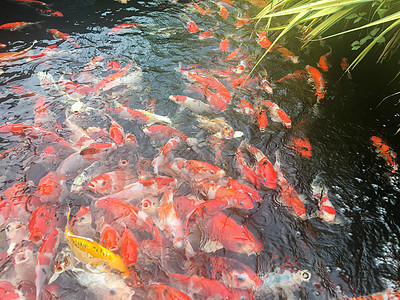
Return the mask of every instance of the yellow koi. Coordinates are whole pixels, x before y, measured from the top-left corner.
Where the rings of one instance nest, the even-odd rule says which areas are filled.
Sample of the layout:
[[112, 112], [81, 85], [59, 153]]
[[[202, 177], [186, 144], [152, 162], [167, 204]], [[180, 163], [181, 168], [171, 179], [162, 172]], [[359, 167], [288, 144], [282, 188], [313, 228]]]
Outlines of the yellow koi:
[[122, 259], [120, 256], [103, 247], [94, 241], [88, 238], [77, 236], [71, 233], [69, 227], [69, 221], [70, 211], [68, 212], [67, 223], [65, 229], [65, 239], [79, 261], [90, 265], [96, 267], [102, 267], [104, 270], [101, 272], [110, 272], [117, 273], [123, 277], [129, 276], [129, 272]]

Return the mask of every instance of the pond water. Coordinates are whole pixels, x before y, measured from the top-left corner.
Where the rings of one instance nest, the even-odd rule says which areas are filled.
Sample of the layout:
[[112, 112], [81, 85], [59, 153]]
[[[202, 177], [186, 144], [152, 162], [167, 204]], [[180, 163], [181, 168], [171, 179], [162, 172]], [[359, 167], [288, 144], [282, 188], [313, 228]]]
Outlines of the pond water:
[[[394, 113], [393, 102], [376, 106], [385, 95], [375, 92], [376, 86], [367, 84], [365, 74], [354, 73], [352, 79], [342, 74], [340, 52], [327, 44], [316, 44], [300, 51], [300, 41], [295, 35], [280, 44], [295, 53], [299, 61], [293, 61], [276, 49], [269, 53], [243, 85], [233, 86], [232, 82], [248, 74], [265, 50], [260, 45], [254, 22], [246, 19], [256, 15], [260, 8], [244, 1], [227, 2], [200, 1], [195, 4], [212, 11], [203, 15], [192, 3], [174, 2], [130, 1], [126, 4], [113, 1], [47, 1], [48, 5], [18, 3], [10, 0], [2, 2], [1, 24], [22, 21], [38, 23], [17, 31], [0, 30], [0, 42], [7, 45], [1, 52], [17, 52], [35, 45], [21, 59], [0, 63], [0, 124], [37, 124], [40, 112], [35, 103], [42, 96], [46, 107], [42, 127], [54, 131], [72, 145], [74, 150], [62, 145], [47, 133], [0, 134], [1, 151], [18, 147], [2, 156], [0, 163], [2, 192], [16, 183], [32, 181], [30, 199], [21, 211], [8, 213], [9, 218], [1, 221], [3, 227], [16, 220], [29, 229], [29, 235], [16, 239], [17, 245], [6, 255], [11, 239], [3, 234], [1, 280], [13, 283], [18, 296], [34, 299], [38, 287], [42, 286], [39, 295], [45, 299], [126, 299], [134, 294], [133, 299], [167, 298], [167, 286], [175, 287], [196, 299], [252, 299], [338, 299], [372, 294], [397, 287], [400, 280], [399, 207], [397, 202], [400, 192], [398, 178], [370, 141], [372, 136], [380, 136], [395, 153], [399, 146], [394, 134], [399, 116]], [[178, 159], [205, 161], [222, 169], [227, 175], [256, 189], [263, 200], [253, 203], [251, 209], [221, 208], [222, 215], [212, 210], [193, 215], [190, 224], [191, 233], [181, 246], [167, 228], [172, 221], [163, 219], [160, 211], [169, 190], [157, 187], [142, 194], [136, 189], [126, 199], [147, 213], [161, 234], [163, 245], [154, 246], [154, 231], [129, 227], [137, 239], [138, 261], [128, 268], [131, 274], [125, 282], [114, 272], [99, 273], [89, 258], [84, 264], [64, 236], [68, 206], [76, 214], [81, 206], [88, 208], [93, 217], [86, 229], [91, 235], [86, 236], [73, 227], [74, 234], [100, 242], [99, 218], [103, 217], [122, 234], [121, 223], [112, 218], [116, 215], [94, 204], [102, 195], [94, 193], [86, 187], [75, 192], [72, 185], [80, 173], [86, 169], [84, 184], [102, 173], [118, 170], [133, 174], [131, 182], [157, 177], [150, 163], [170, 138], [150, 138], [146, 122], [117, 114], [110, 114], [126, 132], [134, 135], [137, 146], [125, 142], [110, 154], [96, 157], [97, 148], [80, 153], [95, 157], [89, 161], [82, 159], [68, 163], [66, 176], [61, 166], [74, 151], [82, 150], [74, 138], [79, 130], [66, 124], [68, 120], [86, 130], [90, 127], [102, 127], [107, 133], [112, 122], [104, 109], [125, 107], [150, 111], [158, 115], [154, 124], [167, 124], [189, 137], [160, 162], [160, 175], [176, 177], [177, 188], [172, 188], [174, 201], [183, 223], [187, 219], [180, 206], [189, 205], [175, 200], [183, 196], [205, 198], [207, 184], [199, 179], [218, 179], [214, 173], [199, 167], [188, 170], [172, 171], [164, 165]], [[246, 164], [257, 166], [258, 154], [266, 155], [297, 193], [305, 207], [306, 217], [301, 218], [282, 204], [282, 190], [288, 190], [288, 185], [266, 188], [258, 187], [245, 180], [237, 159], [239, 146]], [[32, 214], [37, 196], [55, 211], [60, 245], [49, 252], [52, 257], [41, 284], [35, 277], [35, 268], [45, 234], [32, 243]], [[170, 95], [184, 95], [206, 102], [212, 91], [222, 91], [211, 78], [216, 79], [230, 90], [231, 103], [223, 111], [215, 106], [200, 115], [169, 100]], [[236, 251], [221, 235], [231, 235], [235, 242], [236, 227], [221, 229], [223, 221], [217, 227], [216, 216], [229, 217], [239, 226], [244, 224], [257, 243], [262, 242], [262, 250], [254, 246]], [[328, 72], [321, 72], [326, 84], [326, 94], [317, 101], [315, 86], [306, 70], [307, 65], [317, 68], [320, 56], [330, 51], [330, 46], [333, 52], [326, 57], [331, 66]], [[335, 222], [326, 222], [319, 217], [318, 199], [313, 196], [312, 182], [320, 181], [336, 212]], [[36, 188], [50, 171], [57, 172], [63, 190], [59, 198], [46, 201]], [[210, 259], [219, 257], [241, 262], [257, 273], [264, 283], [244, 288], [242, 275], [227, 279], [241, 265], [224, 261], [212, 263]], [[47, 284], [54, 271], [54, 257], [71, 247], [76, 264]], [[291, 126], [284, 126], [276, 115], [276, 106], [269, 108], [264, 100], [275, 103], [291, 118]], [[302, 154], [291, 147], [296, 139], [310, 142], [312, 155]], [[132, 63], [132, 67], [118, 80], [99, 81]], [[241, 99], [246, 99], [258, 111], [253, 115], [240, 112]], [[265, 113], [269, 120], [266, 128], [260, 128], [255, 115]], [[267, 76], [273, 93], [264, 90], [256, 79]], [[47, 29], [56, 29], [71, 36], [65, 40], [55, 38]], [[116, 25], [138, 22], [133, 27], [110, 33]], [[303, 70], [300, 77], [278, 80], [297, 70]], [[212, 29], [212, 37], [199, 40], [199, 33]], [[58, 45], [43, 56], [30, 58], [52, 45]], [[229, 42], [229, 51], [221, 51], [223, 38]], [[190, 32], [190, 21], [198, 25], [199, 32]], [[234, 136], [223, 136], [230, 127], [236, 132]], [[109, 137], [92, 140], [98, 142], [111, 142]], [[240, 47], [238, 57], [227, 56]], [[221, 6], [227, 10], [228, 17], [221, 16]], [[48, 146], [55, 146], [56, 156], [49, 152]], [[234, 24], [238, 19], [247, 24], [240, 27]], [[193, 277], [183, 279], [175, 274], [185, 274]], [[100, 55], [99, 63], [87, 64]], [[261, 151], [252, 157], [253, 146]], [[60, 11], [64, 17], [48, 15]], [[114, 252], [123, 255], [121, 246]], [[73, 83], [82, 84], [80, 91]], [[221, 282], [230, 288], [227, 293]], [[212, 118], [221, 118], [212, 124]]]

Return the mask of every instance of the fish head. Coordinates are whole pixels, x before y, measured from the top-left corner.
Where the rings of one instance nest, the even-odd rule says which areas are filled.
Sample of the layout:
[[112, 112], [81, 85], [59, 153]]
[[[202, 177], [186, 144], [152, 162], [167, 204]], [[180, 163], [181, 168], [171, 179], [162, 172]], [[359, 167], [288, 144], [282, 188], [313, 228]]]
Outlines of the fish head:
[[267, 157], [263, 157], [260, 161], [259, 160], [256, 166], [256, 173], [261, 183], [268, 188], [275, 188], [277, 184], [277, 174], [274, 168], [271, 163]]
[[132, 150], [136, 148], [138, 144], [137, 141], [136, 137], [132, 134], [128, 134], [127, 136], [126, 134], [125, 141], [125, 145], [127, 146]]
[[33, 243], [37, 243], [41, 241], [46, 234], [51, 230], [55, 228], [57, 222], [55, 208], [47, 205], [43, 205], [36, 208], [33, 212], [31, 217], [29, 221], [28, 227], [31, 234], [30, 239]]
[[55, 273], [59, 274], [73, 267], [74, 263], [73, 257], [69, 248], [65, 248], [60, 252], [58, 253], [55, 259], [54, 264], [54, 271]]
[[59, 178], [56, 172], [52, 171], [45, 176], [40, 180], [36, 193], [40, 198], [41, 202], [56, 202], [60, 196], [62, 189], [61, 187]]
[[91, 212], [87, 207], [83, 206], [81, 206], [79, 210], [71, 220], [70, 222], [75, 225], [76, 225], [76, 223], [82, 224], [83, 223], [88, 224], [86, 223], [91, 224], [92, 222], [92, 216]]
[[27, 227], [24, 223], [17, 221], [8, 224], [5, 229], [6, 237], [7, 241], [10, 242], [15, 242], [17, 243], [21, 241], [27, 237], [29, 232]]
[[0, 283], [0, 298], [3, 299], [10, 299], [8, 300], [16, 299], [20, 299], [21, 297], [21, 296], [18, 292], [18, 290], [14, 287], [12, 283], [7, 281], [1, 280]]
[[95, 193], [104, 194], [108, 194], [111, 192], [112, 188], [112, 179], [110, 175], [108, 174], [103, 174], [99, 176], [98, 176], [93, 179], [88, 183], [87, 188], [91, 191]]
[[234, 247], [231, 249], [238, 253], [244, 253], [250, 255], [259, 253], [263, 247], [262, 243], [250, 232], [244, 224], [237, 227], [237, 229], [230, 231], [230, 238], [233, 243], [231, 245]]
[[104, 158], [106, 155], [116, 149], [116, 145], [113, 143], [92, 143], [86, 148], [80, 151], [80, 155], [84, 157], [86, 159], [90, 161], [92, 161]]
[[256, 273], [249, 268], [249, 270], [242, 270], [239, 268], [230, 270], [226, 273], [222, 273], [222, 282], [229, 288], [241, 289], [250, 290], [255, 290], [262, 285], [263, 281], [256, 275]]

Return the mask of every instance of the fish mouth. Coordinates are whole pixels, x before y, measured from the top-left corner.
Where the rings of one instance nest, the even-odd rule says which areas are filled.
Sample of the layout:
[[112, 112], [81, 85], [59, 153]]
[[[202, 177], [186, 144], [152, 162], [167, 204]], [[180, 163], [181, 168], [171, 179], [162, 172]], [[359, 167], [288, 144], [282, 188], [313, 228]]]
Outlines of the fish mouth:
[[42, 235], [40, 234], [32, 234], [30, 238], [31, 241], [36, 244], [42, 240]]

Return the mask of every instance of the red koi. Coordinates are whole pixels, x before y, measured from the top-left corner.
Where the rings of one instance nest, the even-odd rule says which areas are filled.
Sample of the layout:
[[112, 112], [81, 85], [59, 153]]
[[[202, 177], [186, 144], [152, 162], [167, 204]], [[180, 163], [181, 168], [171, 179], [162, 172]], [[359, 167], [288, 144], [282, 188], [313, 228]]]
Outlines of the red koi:
[[201, 40], [213, 37], [214, 32], [216, 28], [217, 27], [215, 27], [211, 29], [200, 33], [199, 36], [199, 40]]
[[270, 114], [271, 119], [275, 122], [279, 122], [283, 124], [285, 127], [290, 128], [291, 126], [291, 121], [288, 115], [276, 104], [272, 102], [265, 100], [264, 99], [263, 104], [266, 108], [267, 107]]
[[166, 164], [170, 155], [173, 150], [177, 150], [182, 144], [184, 140], [180, 137], [173, 137], [162, 147], [160, 149], [156, 157], [153, 159], [152, 164], [154, 168], [154, 172], [157, 174], [159, 173], [159, 169]]
[[118, 62], [114, 61], [111, 61], [107, 63], [107, 70], [112, 69], [116, 70], [120, 70], [121, 68], [120, 64]]
[[130, 29], [141, 25], [138, 23], [124, 23], [126, 24], [121, 24], [114, 27], [109, 31], [109, 34], [113, 34], [122, 30]]
[[195, 22], [194, 21], [190, 21], [189, 23], [188, 21], [188, 29], [189, 33], [196, 33], [200, 30], [199, 29]]
[[239, 47], [236, 49], [228, 55], [226, 59], [228, 60], [235, 59], [239, 57], [239, 53], [241, 49], [241, 47]]
[[[265, 49], [269, 49], [271, 47], [272, 43], [273, 42], [270, 42], [266, 35], [266, 32], [260, 32], [258, 35], [258, 43], [261, 47]], [[271, 51], [273, 49], [272, 47]]]
[[183, 179], [199, 180], [208, 179], [213, 180], [217, 180], [225, 176], [225, 171], [219, 168], [214, 165], [204, 161], [194, 160], [187, 160], [179, 158], [170, 163], [165, 166], [165, 172], [173, 176], [177, 176]]
[[160, 283], [156, 284], [153, 283], [146, 288], [150, 291], [148, 291], [148, 296], [147, 294], [148, 299], [155, 299], [174, 300], [191, 300], [192, 298], [177, 289], [174, 288]]
[[341, 64], [340, 64], [343, 71], [345, 72], [347, 71], [347, 75], [348, 79], [352, 79], [352, 78], [351, 74], [349, 70], [346, 69], [348, 69], [349, 65], [347, 58], [343, 57], [341, 61]]
[[224, 52], [228, 52], [230, 47], [228, 39], [226, 37], [222, 40], [221, 41], [219, 45], [219, 50], [223, 51]]
[[194, 6], [201, 15], [205, 15], [206, 13], [204, 9], [196, 3], [194, 1], [193, 4]]
[[126, 75], [126, 74], [132, 66], [134, 64], [130, 63], [125, 66], [125, 67], [110, 75], [104, 78], [96, 85], [95, 90], [104, 89], [102, 90], [107, 90], [107, 85], [120, 78], [121, 78]]
[[312, 78], [315, 84], [316, 94], [318, 98], [319, 99], [323, 99], [325, 95], [325, 83], [323, 78], [321, 72], [317, 69], [308, 65], [307, 64], [306, 68], [309, 74]]
[[296, 63], [300, 63], [299, 62], [298, 56], [297, 56], [287, 49], [281, 46], [277, 45], [275, 45], [275, 49], [278, 51], [285, 57], [289, 60], [296, 64]]
[[63, 14], [61, 12], [57, 11], [53, 11], [49, 9], [44, 9], [36, 8], [35, 10], [40, 14], [45, 16], [54, 17], [63, 17]]
[[18, 31], [26, 27], [27, 27], [38, 24], [36, 23], [38, 22], [14, 22], [10, 23], [6, 23], [2, 25], [0, 25], [0, 30]]
[[100, 238], [99, 240], [101, 245], [109, 250], [114, 252], [118, 250], [120, 241], [121, 239], [117, 231], [109, 224], [105, 222], [104, 217], [101, 217], [98, 223], [96, 231], [100, 233]]
[[136, 263], [137, 259], [137, 249], [138, 247], [136, 239], [134, 235], [131, 230], [125, 228], [121, 238], [120, 253], [121, 256], [123, 261], [128, 268], [133, 266]]
[[305, 78], [307, 76], [307, 72], [304, 70], [297, 70], [292, 73], [276, 81], [277, 82], [281, 82], [288, 79], [298, 79]]
[[36, 55], [31, 56], [27, 59], [31, 60], [43, 57], [45, 56], [55, 49], [58, 46], [55, 44], [53, 45], [51, 45], [45, 48], [43, 51]]
[[118, 145], [120, 145], [124, 142], [125, 138], [124, 130], [112, 117], [111, 120], [111, 125], [109, 131], [109, 135], [112, 140]]
[[0, 298], [10, 300], [17, 299], [15, 300], [21, 299], [22, 295], [18, 293], [18, 290], [11, 282], [2, 280], [0, 282]]
[[124, 189], [125, 186], [132, 182], [134, 177], [131, 173], [124, 171], [114, 171], [112, 172], [105, 173], [94, 178], [88, 183], [87, 188], [92, 192], [104, 195], [108, 195], [116, 193]]
[[24, 195], [25, 194], [29, 194], [29, 188], [33, 186], [33, 182], [32, 181], [29, 181], [25, 182], [17, 183], [10, 187], [0, 194], [0, 197], [1, 201], [18, 196]]
[[265, 91], [269, 94], [272, 95], [273, 93], [272, 87], [268, 79], [268, 77], [266, 74], [265, 77], [261, 80], [260, 84], [264, 91]]
[[162, 245], [161, 237], [158, 229], [153, 220], [145, 213], [134, 206], [130, 205], [123, 201], [110, 198], [104, 198], [106, 199], [101, 199], [96, 202], [96, 206], [102, 208], [106, 211], [105, 218], [106, 221], [113, 222], [109, 224], [121, 225], [123, 229], [128, 228], [140, 228], [151, 233], [153, 237], [158, 243], [160, 245]]
[[55, 258], [58, 245], [59, 245], [59, 238], [60, 232], [58, 229], [54, 229], [47, 235], [42, 244], [40, 248], [36, 263], [35, 272], [36, 299], [40, 299], [43, 293], [43, 287], [45, 283], [49, 278], [50, 273], [51, 275], [51, 270], [50, 266], [53, 259]]
[[239, 111], [244, 114], [249, 115], [253, 115], [255, 111], [253, 107], [250, 102], [249, 102], [243, 98], [241, 98], [239, 103], [238, 104]]
[[92, 143], [87, 147], [82, 150], [81, 150], [79, 154], [87, 160], [92, 161], [104, 158], [107, 154], [116, 148], [115, 144], [109, 143]]
[[222, 5], [221, 4], [221, 3], [216, 2], [212, 2], [215, 3], [217, 5], [220, 10], [220, 15], [223, 19], [227, 19], [228, 14], [229, 14], [226, 8]]
[[128, 120], [132, 120], [137, 121], [142, 124], [145, 124], [149, 122], [149, 118], [146, 115], [139, 111], [132, 109], [128, 107], [119, 107], [115, 108], [107, 108], [101, 109], [105, 112], [109, 114], [116, 114], [120, 117]]
[[231, 178], [229, 178], [227, 184], [225, 185], [229, 188], [248, 194], [254, 202], [262, 203], [262, 200], [259, 195], [257, 191], [245, 184]]
[[210, 103], [213, 108], [218, 110], [221, 111], [227, 110], [226, 101], [221, 97], [217, 94], [206, 88], [205, 87], [204, 91], [207, 101]]
[[0, 64], [14, 61], [21, 59], [27, 56], [28, 56], [28, 52], [31, 50], [35, 43], [35, 41], [31, 46], [21, 51], [17, 52], [12, 52], [0, 53]]
[[48, 4], [41, 1], [35, 0], [14, 0], [12, 1], [17, 2], [25, 4], [29, 3], [30, 4], [36, 4], [45, 6]]
[[311, 146], [310, 142], [309, 141], [306, 137], [301, 137], [293, 139], [292, 139], [287, 146], [292, 149], [299, 154], [306, 158], [308, 158], [312, 157]]
[[56, 216], [55, 207], [47, 205], [41, 205], [34, 210], [29, 221], [28, 227], [31, 234], [30, 239], [32, 242], [37, 243], [41, 241], [45, 235], [56, 227], [57, 221]]
[[327, 56], [332, 52], [329, 52], [325, 54], [320, 57], [318, 65], [324, 72], [328, 72], [329, 68], [329, 63], [328, 65]]
[[376, 148], [376, 152], [385, 160], [388, 166], [392, 169], [392, 173], [396, 173], [398, 170], [398, 164], [396, 161], [396, 155], [390, 148], [380, 137], [376, 136], [371, 136], [371, 140]]
[[166, 125], [152, 125], [143, 129], [143, 132], [147, 135], [152, 139], [170, 139], [175, 136], [181, 137], [183, 140], [187, 140], [187, 136], [180, 131]]
[[258, 127], [259, 128], [261, 132], [265, 132], [266, 128], [268, 124], [268, 119], [266, 111], [260, 107], [256, 107], [255, 114], [255, 116]]
[[258, 189], [260, 187], [260, 183], [256, 173], [254, 169], [248, 166], [248, 165], [244, 159], [241, 150], [241, 145], [240, 145], [237, 150], [236, 158], [238, 167], [244, 180], [248, 181], [249, 182]]
[[57, 173], [53, 171], [51, 171], [41, 179], [38, 185], [38, 187], [35, 193], [40, 197], [40, 201], [44, 203], [56, 203], [58, 200], [62, 192], [62, 187], [60, 184], [60, 180]]
[[64, 33], [61, 32], [56, 29], [47, 29], [48, 32], [52, 34], [54, 38], [56, 38], [71, 42], [72, 43], [76, 46], [74, 47], [80, 47], [80, 44], [73, 38], [68, 34]]

